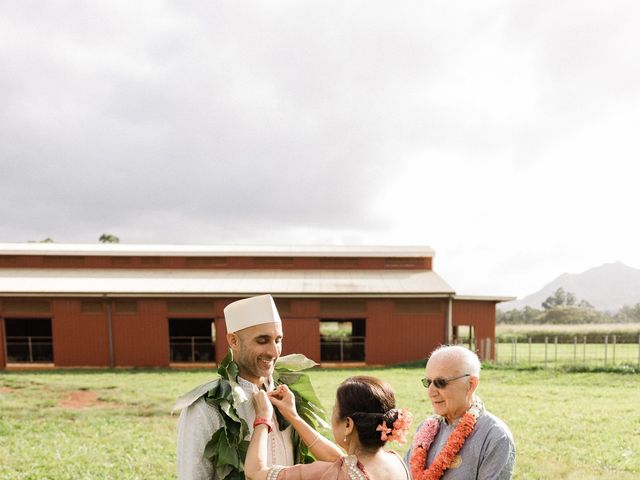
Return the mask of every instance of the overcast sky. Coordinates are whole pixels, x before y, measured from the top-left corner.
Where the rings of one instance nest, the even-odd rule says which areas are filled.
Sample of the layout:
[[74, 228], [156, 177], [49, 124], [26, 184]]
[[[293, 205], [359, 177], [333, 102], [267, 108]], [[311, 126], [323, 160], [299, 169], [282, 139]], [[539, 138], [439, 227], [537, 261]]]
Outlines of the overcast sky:
[[0, 242], [21, 242], [51, 237], [57, 242], [92, 243], [104, 232], [116, 234], [123, 243], [378, 245], [430, 245], [436, 250], [435, 269], [460, 293], [522, 296], [533, 292], [563, 272], [577, 273], [605, 262], [620, 261], [640, 269], [639, 187], [640, 67], [640, 3], [635, 1], [407, 1], [403, 2], [339, 1], [40, 1], [17, 0], [0, 3]]

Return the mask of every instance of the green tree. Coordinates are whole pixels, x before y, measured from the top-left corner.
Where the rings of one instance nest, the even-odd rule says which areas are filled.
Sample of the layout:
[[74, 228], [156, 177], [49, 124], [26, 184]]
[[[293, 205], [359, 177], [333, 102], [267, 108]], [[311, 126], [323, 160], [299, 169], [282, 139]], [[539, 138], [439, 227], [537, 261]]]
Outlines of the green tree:
[[566, 292], [561, 286], [550, 296], [545, 300], [542, 304], [543, 309], [548, 310], [560, 306], [573, 306], [577, 304], [577, 299], [575, 295], [571, 292]]
[[112, 234], [104, 233], [100, 236], [99, 241], [102, 243], [119, 243], [120, 241], [118, 237]]

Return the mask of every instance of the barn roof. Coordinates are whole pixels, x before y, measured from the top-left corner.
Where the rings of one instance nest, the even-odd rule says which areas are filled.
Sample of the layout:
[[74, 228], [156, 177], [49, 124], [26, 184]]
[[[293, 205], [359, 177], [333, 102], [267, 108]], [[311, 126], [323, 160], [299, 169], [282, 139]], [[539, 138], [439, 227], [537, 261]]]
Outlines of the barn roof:
[[187, 270], [93, 269], [21, 269], [0, 269], [0, 296], [43, 295], [60, 296], [64, 295], [177, 296], [210, 296], [221, 297], [250, 295], [268, 292], [276, 296], [410, 296], [419, 297], [451, 295], [455, 291], [437, 274], [430, 270]]
[[154, 245], [132, 244], [68, 244], [46, 243], [0, 243], [0, 255], [78, 255], [101, 256], [232, 256], [245, 257], [266, 256], [270, 257], [287, 256], [318, 257], [432, 257], [436, 254], [431, 247], [426, 246], [266, 246], [232, 245]]

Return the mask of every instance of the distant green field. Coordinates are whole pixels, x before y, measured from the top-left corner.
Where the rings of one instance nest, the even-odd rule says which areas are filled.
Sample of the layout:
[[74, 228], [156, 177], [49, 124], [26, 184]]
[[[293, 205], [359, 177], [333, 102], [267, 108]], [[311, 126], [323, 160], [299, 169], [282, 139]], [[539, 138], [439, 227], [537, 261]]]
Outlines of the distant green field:
[[507, 363], [541, 365], [553, 366], [562, 365], [608, 366], [625, 364], [632, 365], [640, 365], [640, 344], [619, 344], [587, 343], [580, 342], [574, 343], [554, 343], [552, 338], [547, 344], [520, 342], [516, 344], [508, 343], [497, 343], [496, 361], [501, 364]]
[[[177, 417], [168, 415], [174, 399], [192, 387], [211, 378], [212, 372], [151, 370], [145, 371], [0, 372], [0, 479], [168, 479], [175, 478], [175, 429]], [[505, 369], [488, 369], [483, 374], [479, 393], [490, 410], [505, 420], [514, 433], [517, 445], [516, 479], [640, 479], [640, 375], [605, 373], [561, 373], [554, 370], [520, 371]], [[347, 376], [364, 373], [378, 376], [388, 381], [396, 389], [399, 405], [411, 409], [418, 420], [431, 412], [425, 389], [418, 383], [423, 371], [420, 367], [347, 370], [317, 370], [310, 373], [325, 408], [331, 407], [336, 386]]]
[[499, 364], [524, 364], [554, 366], [568, 366], [575, 365], [593, 367], [601, 367], [617, 365], [624, 365], [640, 366], [640, 324], [619, 324], [533, 325], [498, 325], [496, 329], [497, 344], [496, 359]]

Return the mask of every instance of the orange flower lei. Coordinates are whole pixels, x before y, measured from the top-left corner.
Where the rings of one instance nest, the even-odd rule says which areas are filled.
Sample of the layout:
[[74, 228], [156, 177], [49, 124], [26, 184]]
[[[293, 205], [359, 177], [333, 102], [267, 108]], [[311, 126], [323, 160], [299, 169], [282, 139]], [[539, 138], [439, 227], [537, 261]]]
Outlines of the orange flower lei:
[[471, 407], [464, 415], [448, 439], [445, 445], [430, 466], [426, 468], [428, 451], [439, 430], [441, 420], [437, 417], [429, 418], [416, 435], [413, 444], [413, 452], [410, 461], [411, 472], [414, 480], [436, 480], [441, 478], [444, 472], [448, 469], [474, 428], [478, 417], [483, 409], [482, 402], [477, 398]]

